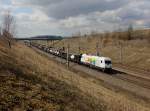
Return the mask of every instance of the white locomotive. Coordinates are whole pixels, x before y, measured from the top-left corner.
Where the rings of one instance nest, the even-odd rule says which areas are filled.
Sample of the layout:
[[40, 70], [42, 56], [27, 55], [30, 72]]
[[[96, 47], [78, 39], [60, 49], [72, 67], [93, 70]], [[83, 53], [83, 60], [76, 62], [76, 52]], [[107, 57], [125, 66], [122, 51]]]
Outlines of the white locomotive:
[[111, 59], [107, 57], [103, 57], [95, 56], [84, 54], [82, 54], [81, 59], [81, 61], [80, 61], [82, 64], [89, 65], [89, 66], [102, 69], [103, 71], [107, 70], [111, 70], [112, 68], [112, 66]]

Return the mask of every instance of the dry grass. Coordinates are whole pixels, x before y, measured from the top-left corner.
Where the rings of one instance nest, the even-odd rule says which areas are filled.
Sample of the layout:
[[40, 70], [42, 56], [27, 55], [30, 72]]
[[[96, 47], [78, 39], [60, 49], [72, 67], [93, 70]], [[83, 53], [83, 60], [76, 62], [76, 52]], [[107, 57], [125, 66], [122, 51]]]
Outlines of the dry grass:
[[51, 72], [51, 67], [49, 67], [44, 70], [44, 65], [47, 65], [52, 66], [52, 62], [45, 62], [42, 56], [39, 55], [28, 48], [24, 46], [18, 44], [14, 45], [12, 49], [8, 49], [0, 44], [0, 79], [1, 77], [0, 84], [0, 110], [3, 111], [20, 111], [29, 110], [56, 111], [90, 111], [94, 109], [95, 110], [100, 111], [105, 109], [105, 107], [99, 103], [98, 104], [97, 100], [80, 91], [80, 90], [73, 86], [68, 84], [63, 81], [57, 79], [52, 76], [49, 76], [54, 74], [52, 70]]
[[[81, 50], [80, 53], [83, 53], [96, 54], [96, 44], [99, 43], [99, 51], [102, 56], [107, 56], [113, 59], [113, 65], [118, 66], [123, 65], [131, 67], [133, 67], [150, 72], [150, 41], [149, 43], [150, 37], [150, 30], [138, 30], [133, 33], [133, 39], [129, 41], [125, 39], [127, 35], [124, 31], [120, 34], [116, 32], [114, 33], [105, 34], [101, 35], [101, 34], [94, 35], [90, 35], [86, 37], [81, 37], [69, 39], [65, 39], [65, 40], [58, 42], [60, 43], [55, 44], [55, 47], [59, 47], [66, 46], [68, 43], [71, 44], [70, 48], [70, 52], [77, 53], [79, 53], [79, 46]], [[122, 64], [120, 64], [120, 47], [119, 43], [121, 40], [123, 52]], [[121, 38], [123, 39], [120, 39]]]
[[[93, 96], [102, 101], [103, 101], [103, 104], [107, 104], [107, 110], [110, 111], [120, 111], [118, 110], [127, 111], [141, 111], [143, 110], [148, 111], [149, 109], [143, 106], [139, 103], [132, 101], [130, 97], [127, 97], [125, 96], [112, 91], [102, 86], [101, 86], [93, 81], [93, 80], [85, 78], [72, 72], [65, 69], [61, 64], [50, 61], [53, 63], [51, 64], [49, 64], [49, 62], [45, 57], [45, 59], [38, 56], [34, 59], [32, 58], [33, 62], [35, 60], [41, 60], [41, 62], [38, 61], [37, 65], [40, 67], [38, 68], [42, 67], [42, 69], [39, 69], [45, 71], [49, 74], [49, 72], [53, 71], [53, 75], [50, 74], [50, 75], [66, 82], [69, 84], [72, 84], [76, 86], [81, 90], [86, 93]], [[51, 66], [51, 70], [50, 68]]]
[[0, 61], [4, 64], [0, 66], [1, 83], [0, 90], [2, 95], [0, 97], [1, 102], [0, 103], [0, 108], [14, 110], [18, 109], [19, 110], [35, 109], [37, 110], [41, 109], [51, 111], [92, 111], [149, 111], [149, 107], [148, 107], [140, 101], [136, 101], [132, 99], [126, 95], [121, 94], [108, 89], [98, 84], [95, 79], [86, 78], [66, 69], [64, 65], [55, 62], [49, 59], [44, 56], [37, 53], [31, 49], [23, 45], [19, 44], [12, 48], [11, 51], [4, 48], [0, 47]]

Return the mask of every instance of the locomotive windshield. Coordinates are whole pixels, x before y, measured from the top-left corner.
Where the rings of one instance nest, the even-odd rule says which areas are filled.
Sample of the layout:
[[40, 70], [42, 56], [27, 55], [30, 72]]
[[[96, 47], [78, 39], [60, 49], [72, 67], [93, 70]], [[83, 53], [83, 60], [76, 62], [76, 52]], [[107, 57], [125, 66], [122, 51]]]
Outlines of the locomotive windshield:
[[111, 64], [111, 61], [107, 60], [105, 60], [106, 65], [107, 64]]

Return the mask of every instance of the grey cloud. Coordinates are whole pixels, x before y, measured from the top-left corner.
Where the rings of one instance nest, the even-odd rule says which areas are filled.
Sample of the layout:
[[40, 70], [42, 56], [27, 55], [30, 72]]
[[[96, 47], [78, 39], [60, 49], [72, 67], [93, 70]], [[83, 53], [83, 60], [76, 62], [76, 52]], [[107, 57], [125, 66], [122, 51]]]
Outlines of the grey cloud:
[[67, 17], [80, 15], [81, 14], [86, 14], [91, 13], [95, 11], [100, 11], [102, 12], [108, 10], [113, 10], [123, 6], [129, 2], [129, 0], [20, 0], [22, 1], [16, 0], [12, 0], [19, 3], [26, 4], [38, 7], [40, 8], [50, 16], [59, 19], [63, 19]]
[[[81, 31], [85, 32], [91, 30], [102, 30], [100, 31], [107, 30], [111, 31], [115, 29], [113, 28], [118, 28], [119, 25], [125, 26], [132, 22], [136, 25], [138, 26], [145, 27], [150, 27], [150, 19], [149, 21], [150, 15], [150, 1], [148, 0], [11, 0], [17, 5], [29, 6], [34, 10], [39, 10], [45, 14], [50, 18], [54, 19], [55, 24], [51, 24], [51, 25], [46, 27], [53, 29], [54, 26], [55, 28], [56, 33], [57, 32], [56, 30], [64, 32], [65, 35], [68, 35], [68, 33], [72, 33], [80, 30]], [[37, 27], [36, 28], [37, 30], [41, 30], [42, 31], [43, 30]], [[39, 23], [44, 27], [43, 22]], [[37, 15], [42, 16], [42, 13]], [[33, 17], [34, 14], [29, 15]]]
[[125, 22], [140, 20], [145, 20], [150, 18], [150, 7], [146, 7], [149, 6], [150, 6], [150, 1], [145, 0], [147, 1], [142, 0], [144, 1], [138, 2], [131, 2], [129, 6], [126, 6], [120, 9], [117, 13], [117, 15], [123, 20], [121, 21]]
[[51, 4], [56, 3], [63, 1], [64, 0], [12, 0], [12, 3], [15, 5], [26, 5], [35, 6], [44, 7]]
[[122, 18], [124, 20], [130, 19], [134, 19], [135, 20], [143, 18], [143, 12], [140, 10], [132, 9], [131, 8], [124, 10], [120, 11], [120, 16], [119, 14], [120, 18]]
[[43, 11], [46, 11], [48, 15], [58, 19], [62, 19], [72, 16], [77, 16], [81, 14], [86, 14], [91, 13], [97, 11], [103, 12], [104, 11], [109, 10], [113, 10], [120, 7], [126, 3], [128, 1], [122, 1], [118, 0], [110, 2], [109, 2], [105, 0], [91, 0], [93, 1], [89, 0], [73, 0], [69, 2], [70, 1], [66, 0], [57, 4], [52, 5], [49, 7], [42, 8], [45, 10]]

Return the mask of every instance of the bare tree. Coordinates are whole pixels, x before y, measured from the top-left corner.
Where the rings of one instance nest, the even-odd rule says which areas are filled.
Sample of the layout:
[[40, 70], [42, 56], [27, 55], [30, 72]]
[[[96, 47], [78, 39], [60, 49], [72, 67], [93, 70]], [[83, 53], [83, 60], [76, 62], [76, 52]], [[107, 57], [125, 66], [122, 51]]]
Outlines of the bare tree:
[[10, 49], [12, 44], [13, 38], [15, 36], [16, 30], [16, 25], [15, 20], [13, 15], [11, 15], [10, 11], [6, 11], [3, 18], [3, 21], [2, 25], [3, 29], [2, 33], [4, 33], [2, 35], [6, 43], [7, 42], [9, 46], [9, 47]]
[[127, 30], [127, 39], [130, 40], [132, 39], [133, 29], [133, 28], [132, 24], [130, 24]]
[[0, 26], [0, 38], [2, 35], [2, 30]]
[[95, 37], [99, 34], [98, 33], [96, 30], [92, 30], [91, 32], [91, 36], [94, 37]]
[[149, 28], [148, 35], [148, 41], [150, 44], [150, 30]]

